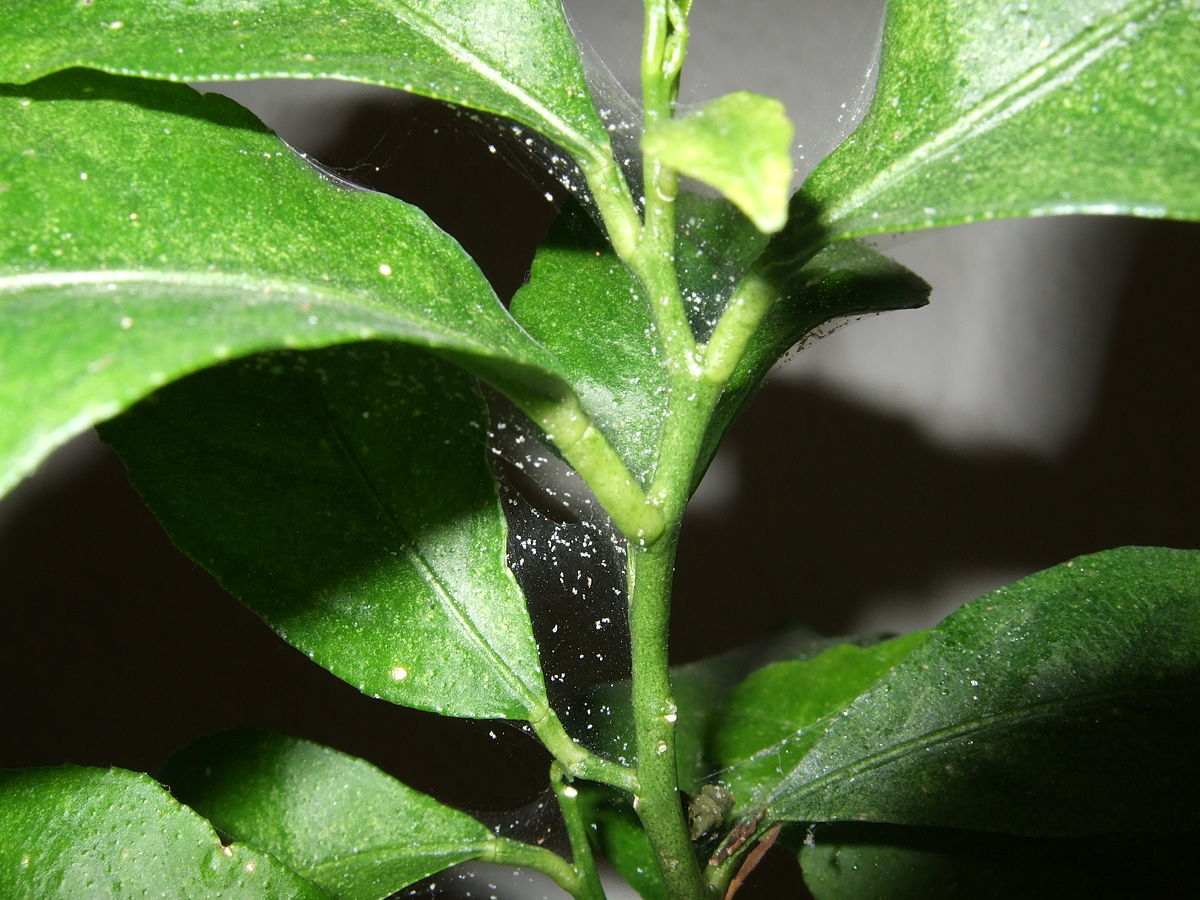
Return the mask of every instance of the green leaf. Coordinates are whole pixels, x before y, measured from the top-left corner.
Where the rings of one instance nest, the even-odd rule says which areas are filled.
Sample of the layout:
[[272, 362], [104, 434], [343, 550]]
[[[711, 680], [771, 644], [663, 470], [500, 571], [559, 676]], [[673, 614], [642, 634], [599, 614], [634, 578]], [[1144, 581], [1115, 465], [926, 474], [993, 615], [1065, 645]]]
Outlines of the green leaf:
[[652, 480], [667, 401], [667, 380], [663, 354], [645, 294], [585, 213], [573, 205], [559, 217], [535, 258], [529, 282], [513, 297], [509, 311], [532, 337], [554, 352], [585, 410], [644, 488]]
[[1194, 76], [1200, 68], [1200, 6], [1193, 0], [1029, 0], [1017, 4], [982, 0], [894, 0], [889, 4], [880, 74], [873, 105], [859, 129], [812, 174], [802, 193], [818, 203], [830, 239], [967, 222], [983, 218], [1070, 213], [1117, 213], [1184, 218], [1200, 218], [1200, 96]]
[[452, 715], [538, 719], [547, 711], [544, 685], [524, 599], [506, 563], [506, 528], [495, 484], [485, 458], [487, 413], [470, 377], [424, 352], [389, 342], [372, 342], [303, 353], [277, 352], [215, 367], [168, 386], [100, 429], [125, 460], [133, 482], [175, 542], [295, 646], [362, 691], [394, 702]]
[[648, 130], [643, 139], [643, 150], [660, 158], [666, 165], [719, 190], [735, 204], [765, 233], [777, 232], [785, 223], [793, 170], [791, 151], [794, 130], [782, 103], [772, 98], [742, 91], [711, 100], [685, 117], [665, 121]]
[[[534, 260], [530, 281], [514, 296], [510, 312], [536, 340], [553, 352], [586, 411], [644, 487], [652, 481], [669, 399], [665, 357], [646, 297], [591, 221], [579, 209], [568, 208], [555, 224]], [[781, 282], [782, 295], [765, 317], [729, 382], [710, 427], [704, 454], [710, 457], [736, 413], [782, 355], [823, 323], [841, 317], [924, 305], [930, 287], [896, 263], [856, 243], [829, 247], [802, 268], [781, 265], [771, 274]], [[767, 238], [726, 200], [685, 193], [678, 198], [676, 259], [680, 289], [699, 340], [708, 339], [730, 295], [767, 245]]]
[[592, 784], [581, 783], [579, 790], [585, 818], [592, 830], [597, 848], [643, 900], [667, 900], [668, 894], [661, 877], [658, 863], [652, 846], [636, 814], [625, 799], [606, 788]]
[[347, 900], [379, 900], [418, 880], [466, 860], [489, 857], [494, 851], [499, 839], [479, 821], [410, 788], [365, 761], [304, 740], [241, 729], [204, 740], [173, 759], [165, 776], [176, 795], [210, 819], [221, 831], [267, 851], [335, 897]]
[[[718, 768], [708, 745], [710, 734], [728, 697], [737, 684], [754, 670], [780, 660], [801, 659], [816, 655], [840, 641], [819, 635], [803, 627], [785, 629], [778, 634], [716, 656], [671, 668], [672, 689], [677, 709], [676, 756], [680, 789], [695, 795]], [[604, 686], [589, 696], [587, 706], [605, 709], [607, 716], [597, 718], [596, 727], [588, 731], [589, 746], [619, 761], [632, 762], [636, 757], [632, 743], [633, 728], [628, 682]], [[877, 641], [877, 636], [863, 636], [862, 642]]]
[[1126, 548], [1082, 557], [990, 593], [953, 614], [883, 680], [845, 707], [804, 757], [770, 790], [765, 803], [769, 819], [809, 821], [856, 820], [1052, 835], [1085, 834], [1153, 828], [1196, 827], [1200, 787], [1193, 770], [1200, 708], [1200, 551]]
[[1192, 896], [1199, 886], [1193, 858], [1196, 834], [1124, 834], [1067, 838], [1039, 838], [858, 823], [841, 823], [814, 828], [799, 854], [806, 884], [818, 900], [926, 900], [931, 897], [967, 900], [1009, 900], [1014, 897], [1032, 900], [1091, 900], [1099, 898]]
[[607, 156], [607, 135], [591, 100], [573, 36], [566, 23], [559, 0], [255, 0], [200, 4], [191, 0], [103, 0], [94, 4], [68, 0], [10, 0], [0, 14], [0, 33], [5, 34], [5, 53], [0, 62], [0, 81], [24, 82], [74, 65], [172, 81], [221, 81], [271, 77], [339, 79], [388, 86], [509, 117], [539, 131], [581, 156]]
[[857, 243], [848, 241], [827, 246], [798, 269], [785, 263], [771, 269], [772, 277], [781, 282], [781, 295], [764, 316], [730, 378], [710, 424], [702, 456], [706, 464], [697, 468], [697, 477], [701, 476], [724, 434], [753, 391], [757, 389], [783, 355], [822, 326], [839, 318], [921, 307], [927, 303], [931, 288], [920, 277], [879, 253]]
[[916, 632], [866, 647], [838, 644], [809, 659], [780, 662], [758, 670], [736, 687], [728, 698], [710, 739], [712, 761], [723, 768], [722, 781], [734, 792], [737, 812], [761, 805], [762, 794], [801, 760], [839, 713], [924, 641], [927, 632]]
[[117, 769], [65, 767], [0, 772], [0, 893], [7, 897], [125, 897], [140, 896], [210, 898], [320, 898], [328, 895], [271, 857], [239, 843], [223, 845], [208, 823], [179, 803], [148, 776]]
[[383, 336], [442, 350], [482, 375], [523, 380], [535, 389], [553, 390], [555, 362], [513, 323], [471, 259], [419, 210], [381, 194], [344, 190], [323, 179], [243, 109], [216, 95], [200, 96], [190, 88], [74, 70], [22, 88], [0, 88], [0, 313], [0, 491], [11, 487], [54, 448], [172, 379], [232, 356], [280, 346], [309, 347]]

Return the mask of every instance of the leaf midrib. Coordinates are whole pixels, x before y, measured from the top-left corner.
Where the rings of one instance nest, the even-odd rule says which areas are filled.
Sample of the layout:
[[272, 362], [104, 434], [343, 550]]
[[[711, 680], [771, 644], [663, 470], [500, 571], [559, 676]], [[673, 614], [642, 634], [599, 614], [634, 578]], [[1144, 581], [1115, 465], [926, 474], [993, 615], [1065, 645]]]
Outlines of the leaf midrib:
[[[1107, 705], [1119, 701], [1182, 697], [1200, 695], [1200, 689], [1179, 688], [1155, 691], [1121, 691], [1062, 697], [1023, 707], [1019, 710], [986, 716], [927, 732], [897, 744], [885, 752], [864, 757], [829, 770], [807, 783], [799, 790], [788, 795], [790, 802], [794, 803], [814, 794], [831, 782], [849, 779], [885, 766], [915, 752], [946, 744], [994, 728], [1011, 728], [1042, 719], [1055, 717], [1060, 712], [1077, 713], [1088, 708]], [[819, 743], [793, 768], [793, 772], [805, 763], [820, 747]], [[767, 807], [776, 801], [768, 800]]]
[[458, 604], [450, 587], [427, 559], [409, 530], [380, 494], [362, 461], [352, 448], [326, 403], [319, 384], [310, 373], [306, 373], [306, 379], [315, 402], [348, 465], [355, 474], [365, 496], [375, 506], [392, 529], [422, 578], [434, 592], [443, 607], [477, 649], [478, 656], [485, 658], [513, 696], [520, 701], [531, 719], [542, 703], [490, 644], [479, 630], [474, 621]]
[[892, 226], [838, 230], [842, 221], [869, 207], [872, 200], [925, 165], [943, 157], [967, 141], [990, 130], [1003, 122], [1008, 116], [1028, 106], [1062, 83], [1064, 79], [1086, 68], [1104, 55], [1104, 51], [1123, 42], [1120, 33], [1125, 27], [1146, 17], [1161, 5], [1161, 0], [1141, 0], [1086, 28], [1076, 37], [985, 98], [965, 115], [958, 116], [950, 127], [938, 132], [933, 140], [920, 144], [885, 167], [863, 186], [850, 192], [822, 212], [821, 220], [833, 236], [830, 241], [861, 236], [887, 230]]
[[455, 61], [466, 63], [477, 75], [536, 114], [577, 150], [585, 152], [595, 161], [602, 162], [606, 155], [588, 138], [526, 91], [504, 76], [501, 70], [494, 62], [467, 48], [457, 41], [438, 24], [406, 3], [390, 12], [411, 30], [424, 36]]

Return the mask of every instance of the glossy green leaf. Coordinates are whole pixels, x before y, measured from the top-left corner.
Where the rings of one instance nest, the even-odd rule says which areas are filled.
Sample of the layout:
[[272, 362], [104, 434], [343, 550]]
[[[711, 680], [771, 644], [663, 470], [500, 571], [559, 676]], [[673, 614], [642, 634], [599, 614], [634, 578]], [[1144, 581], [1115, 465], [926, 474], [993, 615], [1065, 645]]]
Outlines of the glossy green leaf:
[[1072, 213], [1123, 213], [1184, 218], [1200, 218], [1200, 96], [1194, 75], [1200, 68], [1200, 5], [1193, 0], [1040, 0], [1007, 3], [984, 0], [892, 0], [885, 29], [883, 57], [874, 103], [859, 129], [812, 174], [803, 191], [820, 206], [823, 223], [833, 238], [944, 225], [994, 217]]
[[279, 346], [310, 347], [383, 336], [440, 349], [478, 372], [544, 386], [556, 363], [512, 322], [477, 268], [456, 243], [415, 208], [381, 194], [345, 190], [323, 179], [243, 109], [216, 95], [200, 96], [190, 88], [76, 70], [20, 88], [0, 87], [0, 299], [0, 488], [10, 488], [54, 448], [170, 380], [228, 357]]
[[[514, 297], [510, 311], [530, 334], [555, 354], [584, 407], [644, 486], [652, 480], [669, 398], [663, 352], [648, 303], [635, 281], [588, 218], [573, 208], [559, 218], [534, 261], [530, 281]], [[710, 455], [736, 413], [782, 355], [820, 325], [840, 317], [919, 306], [926, 302], [929, 286], [901, 266], [856, 243], [831, 246], [799, 270], [784, 264], [772, 273], [781, 283], [782, 296], [768, 313], [731, 378], [710, 427], [705, 453]], [[698, 339], [707, 340], [732, 292], [767, 245], [767, 238], [727, 201], [684, 193], [678, 200], [676, 255], [680, 290]]]
[[643, 900], [668, 900], [667, 888], [663, 883], [653, 848], [635, 813], [626, 800], [604, 787], [582, 783], [579, 790], [585, 818], [592, 829], [597, 849]]
[[534, 259], [529, 282], [512, 298], [510, 313], [535, 338], [555, 353], [585, 410], [620, 455], [630, 471], [645, 487], [653, 477], [667, 399], [667, 381], [661, 348], [646, 297], [589, 218], [578, 207], [571, 207], [558, 219]]
[[0, 62], [0, 81], [24, 82], [71, 66], [85, 66], [115, 73], [183, 81], [220, 81], [270, 77], [340, 79], [388, 86], [503, 115], [530, 126], [578, 154], [595, 157], [607, 154], [607, 135], [591, 101], [575, 42], [564, 18], [560, 0], [233, 0], [229, 2], [195, 2], [191, 0], [9, 0], [0, 14], [0, 30], [5, 36], [5, 53]]
[[302, 353], [274, 352], [211, 368], [168, 386], [100, 429], [129, 467], [131, 479], [174, 541], [294, 645], [361, 691], [398, 703], [461, 716], [539, 719], [546, 709], [544, 685], [524, 599], [506, 563], [506, 529], [497, 490], [485, 457], [487, 414], [470, 376], [420, 350], [389, 342], [371, 342]]
[[380, 900], [412, 883], [465, 860], [489, 857], [500, 839], [479, 821], [410, 788], [365, 761], [307, 741], [244, 729], [204, 740], [173, 759], [165, 776], [175, 795], [211, 820], [219, 830], [267, 851], [335, 897], [347, 900]]
[[775, 99], [742, 91], [711, 100], [686, 116], [665, 121], [647, 132], [643, 139], [643, 150], [658, 157], [667, 165], [720, 191], [748, 216], [762, 232], [771, 233], [783, 228], [787, 215], [787, 204], [794, 169], [791, 154], [794, 129], [781, 102]]
[[1079, 558], [995, 591], [962, 608], [930, 632], [928, 638], [881, 681], [844, 708], [809, 751], [767, 794], [767, 818], [806, 821], [855, 820], [1054, 835], [1125, 831], [1144, 822], [1155, 828], [1197, 827], [1200, 785], [1193, 772], [1200, 717], [1200, 551], [1126, 548]]
[[932, 897], [959, 900], [1091, 900], [1095, 898], [1170, 897], [1192, 896], [1200, 886], [1193, 859], [1196, 834], [1121, 834], [1072, 838], [1028, 838], [1006, 835], [856, 823], [841, 823], [814, 829], [799, 854], [805, 881], [816, 900], [927, 900]]
[[[785, 264], [772, 269], [773, 276], [781, 281], [782, 294], [764, 317], [732, 375], [711, 422], [703, 453], [706, 460], [715, 453], [720, 440], [752, 392], [757, 389], [775, 364], [792, 348], [826, 324], [839, 318], [923, 307], [928, 301], [930, 286], [915, 274], [879, 253], [857, 243], [848, 241], [827, 246], [797, 270]], [[706, 464], [697, 470], [702, 475]]]
[[208, 823], [177, 801], [148, 776], [117, 769], [62, 767], [0, 772], [0, 895], [13, 898], [181, 897], [198, 898], [320, 898], [328, 895], [271, 857], [238, 842], [224, 846]]
[[762, 795], [803, 758], [827, 727], [854, 700], [923, 642], [927, 632], [917, 632], [865, 647], [840, 643], [809, 659], [780, 662], [755, 671], [732, 692], [710, 737], [711, 759], [724, 770], [720, 779], [734, 792], [737, 812], [761, 805]]

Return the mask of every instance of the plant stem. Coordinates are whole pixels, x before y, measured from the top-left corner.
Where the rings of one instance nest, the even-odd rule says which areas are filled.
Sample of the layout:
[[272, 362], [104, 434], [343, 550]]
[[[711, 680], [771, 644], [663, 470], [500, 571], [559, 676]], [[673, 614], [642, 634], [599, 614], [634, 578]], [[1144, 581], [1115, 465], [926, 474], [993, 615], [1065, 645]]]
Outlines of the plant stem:
[[[643, 153], [643, 163], [645, 224], [641, 241], [635, 254], [627, 262], [651, 294], [649, 298], [661, 340], [666, 351], [668, 367], [674, 373], [698, 371], [695, 359], [695, 341], [681, 301], [675, 267], [674, 253], [676, 222], [675, 202], [678, 191], [678, 174], [651, 153]], [[686, 41], [686, 10], [673, 0], [647, 0], [641, 66], [645, 131], [649, 132], [673, 115]]]
[[551, 765], [551, 785], [556, 795], [563, 818], [572, 850], [572, 858], [573, 866], [589, 896], [604, 898], [604, 892], [599, 877], [588, 836], [588, 831], [578, 800], [578, 791], [571, 785], [567, 783], [566, 772], [558, 762]]
[[578, 745], [566, 732], [556, 714], [547, 708], [544, 714], [529, 722], [539, 739], [567, 774], [573, 777], [583, 778], [610, 786], [631, 794], [636, 794], [639, 786], [638, 778], [633, 770], [597, 755]]
[[557, 854], [544, 848], [497, 836], [490, 852], [480, 857], [483, 861], [512, 866], [530, 868], [544, 873], [577, 900], [604, 900], [603, 890], [596, 891], [599, 886], [597, 878], [595, 886], [573, 866]]
[[646, 495], [617, 452], [593, 423], [574, 394], [554, 399], [528, 395], [507, 386], [505, 392], [544, 432], [571, 466], [583, 477], [617, 527], [629, 539], [636, 542], [654, 543], [664, 531], [665, 523], [661, 513], [647, 501]]
[[679, 900], [697, 900], [708, 895], [692, 846], [677, 785], [675, 742], [676, 707], [671, 689], [668, 652], [670, 593], [676, 545], [675, 531], [652, 547], [631, 548], [628, 560], [632, 646], [632, 701], [639, 786], [633, 805], [653, 846], [668, 895]]

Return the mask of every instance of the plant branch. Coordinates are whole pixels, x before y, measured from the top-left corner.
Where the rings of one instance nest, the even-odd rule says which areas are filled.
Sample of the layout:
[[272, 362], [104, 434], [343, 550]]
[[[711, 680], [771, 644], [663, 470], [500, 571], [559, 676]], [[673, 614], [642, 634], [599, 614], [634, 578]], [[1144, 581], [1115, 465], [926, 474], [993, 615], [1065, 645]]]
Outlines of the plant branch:
[[637, 480], [630, 472], [618, 453], [594, 424], [574, 394], [552, 398], [529, 394], [511, 385], [496, 385], [538, 425], [567, 461], [588, 484], [619, 530], [631, 541], [649, 544], [657, 540], [664, 531], [665, 523], [661, 513], [650, 503]]
[[551, 765], [550, 780], [561, 810], [572, 851], [573, 866], [589, 896], [604, 898], [604, 892], [599, 878], [588, 835], [588, 830], [579, 805], [577, 789], [567, 782], [567, 774], [560, 764], [556, 762]]
[[547, 707], [542, 714], [530, 720], [530, 724], [539, 739], [569, 776], [598, 782], [635, 795], [639, 789], [639, 781], [635, 772], [631, 769], [592, 753], [575, 742], [566, 732], [556, 714]]
[[[668, 369], [673, 373], [699, 371], [695, 359], [695, 340], [682, 303], [676, 275], [674, 255], [678, 174], [655, 155], [643, 151], [643, 165], [645, 222], [642, 239], [635, 254], [626, 262], [646, 287], [659, 335], [667, 354]], [[686, 11], [691, 2], [682, 7], [676, 0], [647, 0], [641, 66], [645, 127], [646, 133], [673, 116], [687, 40]]]
[[629, 560], [630, 627], [632, 638], [632, 699], [639, 788], [633, 804], [651, 843], [669, 896], [678, 900], [697, 900], [708, 895], [693, 849], [677, 785], [675, 730], [677, 715], [670, 682], [668, 647], [670, 593], [676, 542], [674, 533], [651, 548], [630, 548]]
[[484, 861], [503, 865], [533, 869], [546, 875], [577, 900], [604, 900], [603, 890], [596, 892], [589, 880], [581, 875], [574, 866], [557, 854], [544, 848], [497, 836], [490, 852], [479, 857]]

